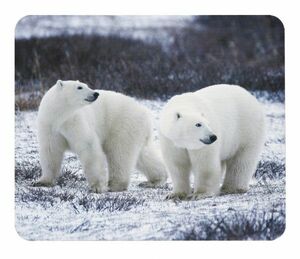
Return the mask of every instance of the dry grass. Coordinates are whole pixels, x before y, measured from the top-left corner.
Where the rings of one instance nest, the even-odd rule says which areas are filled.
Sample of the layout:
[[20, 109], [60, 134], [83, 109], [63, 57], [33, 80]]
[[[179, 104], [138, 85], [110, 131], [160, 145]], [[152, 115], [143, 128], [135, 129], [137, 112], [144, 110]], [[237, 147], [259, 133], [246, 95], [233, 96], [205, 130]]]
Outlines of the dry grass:
[[[176, 94], [188, 91], [193, 91], [208, 85], [222, 83], [239, 84], [250, 90], [264, 90], [276, 92], [284, 90], [284, 31], [280, 21], [270, 16], [196, 16], [193, 24], [181, 32], [170, 36], [174, 37], [174, 41], [166, 49], [157, 43], [148, 43], [138, 40], [122, 38], [114, 36], [91, 36], [80, 35], [16, 40], [15, 50], [16, 54], [15, 64], [16, 68], [16, 108], [22, 110], [33, 109], [37, 108], [41, 94], [59, 79], [65, 80], [69, 79], [80, 80], [87, 83], [93, 88], [99, 88], [118, 91], [133, 96], [151, 99], [160, 98], [164, 99]], [[26, 98], [25, 92], [33, 93], [32, 97]]]

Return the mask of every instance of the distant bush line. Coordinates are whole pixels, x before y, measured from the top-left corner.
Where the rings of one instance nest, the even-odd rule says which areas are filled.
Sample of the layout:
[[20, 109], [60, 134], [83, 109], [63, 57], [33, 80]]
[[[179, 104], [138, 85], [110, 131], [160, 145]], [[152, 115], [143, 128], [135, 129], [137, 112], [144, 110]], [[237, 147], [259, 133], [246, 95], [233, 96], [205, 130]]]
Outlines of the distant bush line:
[[[191, 26], [171, 35], [173, 40], [167, 48], [163, 48], [159, 43], [150, 42], [113, 36], [82, 35], [60, 36], [45, 38], [20, 39], [15, 41], [15, 85], [16, 93], [20, 96], [25, 92], [44, 92], [59, 79], [65, 80], [72, 79], [88, 83], [91, 87], [118, 91], [135, 97], [152, 99], [159, 98], [164, 99], [176, 94], [188, 91], [194, 91], [208, 85], [221, 83], [238, 84], [243, 86], [249, 90], [264, 90], [275, 92], [284, 91], [284, 31], [280, 21], [271, 16], [196, 16]], [[31, 99], [21, 98], [16, 99], [16, 106], [20, 109], [35, 109], [39, 102], [41, 94], [31, 95]]]

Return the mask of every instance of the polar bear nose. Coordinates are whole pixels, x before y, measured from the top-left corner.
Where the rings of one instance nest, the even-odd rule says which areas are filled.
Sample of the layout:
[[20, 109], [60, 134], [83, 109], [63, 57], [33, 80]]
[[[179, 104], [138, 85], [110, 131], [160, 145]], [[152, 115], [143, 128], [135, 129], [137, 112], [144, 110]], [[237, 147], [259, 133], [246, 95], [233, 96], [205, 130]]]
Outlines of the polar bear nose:
[[96, 92], [92, 95], [96, 98], [99, 96], [99, 93]]
[[210, 138], [209, 136], [211, 143], [212, 143], [216, 141], [217, 140], [217, 136], [215, 135], [210, 135]]

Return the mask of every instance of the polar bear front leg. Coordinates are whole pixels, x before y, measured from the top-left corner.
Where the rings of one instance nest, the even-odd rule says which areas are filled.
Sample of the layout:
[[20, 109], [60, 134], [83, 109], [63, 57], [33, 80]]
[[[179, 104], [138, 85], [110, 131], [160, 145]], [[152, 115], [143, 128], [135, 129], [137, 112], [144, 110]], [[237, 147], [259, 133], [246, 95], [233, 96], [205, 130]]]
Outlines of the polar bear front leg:
[[166, 199], [185, 199], [189, 195], [190, 191], [190, 174], [191, 166], [189, 157], [187, 151], [184, 149], [175, 147], [173, 143], [161, 135], [160, 140], [161, 147], [163, 156], [167, 169], [168, 173], [170, 174], [173, 186], [173, 192], [167, 195]]
[[197, 200], [203, 198], [215, 196], [220, 193], [221, 184], [222, 180], [222, 165], [220, 160], [219, 160], [217, 155], [214, 154], [210, 155], [206, 155], [204, 160], [202, 157], [191, 156], [194, 175], [194, 190], [193, 194], [189, 197], [193, 200]]
[[54, 185], [54, 183], [60, 172], [61, 165], [64, 153], [66, 148], [65, 140], [62, 136], [58, 135], [53, 135], [52, 132], [47, 132], [43, 132], [45, 133], [39, 132], [39, 143], [40, 147], [39, 149], [41, 166], [42, 168], [42, 175], [39, 179], [34, 185], [37, 186], [50, 186]]
[[172, 180], [173, 188], [173, 192], [167, 195], [165, 199], [173, 199], [177, 200], [177, 199], [181, 200], [186, 198], [189, 195], [190, 191], [190, 168], [181, 165], [173, 161], [173, 163], [168, 162], [167, 164], [168, 170]]
[[86, 176], [87, 180], [92, 191], [96, 193], [101, 193], [107, 191], [107, 175], [104, 164], [105, 156], [101, 147], [96, 140], [85, 141], [85, 147], [75, 153], [79, 154], [79, 158], [83, 166], [84, 172]]

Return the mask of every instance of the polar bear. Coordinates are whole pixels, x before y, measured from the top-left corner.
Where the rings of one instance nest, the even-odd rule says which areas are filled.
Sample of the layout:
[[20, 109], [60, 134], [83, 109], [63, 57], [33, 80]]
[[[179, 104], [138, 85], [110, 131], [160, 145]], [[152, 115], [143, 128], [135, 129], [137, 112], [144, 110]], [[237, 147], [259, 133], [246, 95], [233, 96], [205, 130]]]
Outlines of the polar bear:
[[[255, 171], [264, 142], [265, 134], [265, 118], [263, 110], [258, 101], [251, 94], [241, 87], [233, 85], [213, 85], [194, 92], [190, 92], [175, 96], [169, 100], [162, 110], [159, 125], [161, 147], [164, 160], [173, 183], [173, 193], [168, 195], [167, 198], [183, 199], [187, 198], [196, 199], [218, 195], [223, 182], [222, 190], [226, 193], [235, 193], [246, 192], [249, 187], [249, 183]], [[194, 175], [194, 191], [191, 195], [190, 176], [191, 170]]]
[[[45, 94], [41, 102], [38, 113], [38, 138], [40, 146], [40, 156], [42, 171], [42, 175], [36, 185], [52, 185], [59, 174], [64, 152], [70, 150], [78, 155], [83, 167], [87, 180], [92, 191], [99, 193], [104, 192], [109, 188], [110, 191], [122, 191], [127, 189], [131, 172], [135, 166], [146, 175], [149, 187], [162, 183], [166, 180], [167, 172], [159, 153], [155, 149], [151, 138], [152, 128], [150, 111], [129, 97], [112, 91], [92, 90], [84, 83], [77, 81], [59, 81]], [[105, 158], [107, 162], [108, 174], [105, 169]]]

